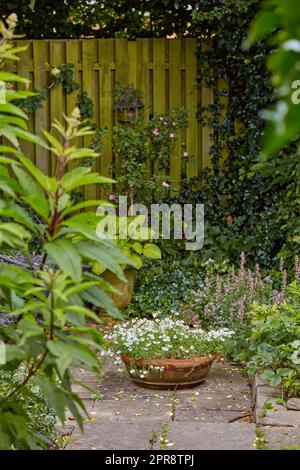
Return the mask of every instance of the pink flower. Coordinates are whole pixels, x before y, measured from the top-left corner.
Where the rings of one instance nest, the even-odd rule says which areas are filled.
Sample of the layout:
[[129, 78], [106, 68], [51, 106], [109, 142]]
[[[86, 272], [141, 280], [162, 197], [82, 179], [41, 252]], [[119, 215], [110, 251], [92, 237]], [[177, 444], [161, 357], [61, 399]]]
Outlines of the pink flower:
[[175, 122], [172, 123], [174, 128], [175, 126], [176, 128], [177, 123]]
[[174, 133], [170, 133], [169, 136], [170, 140], [171, 139], [175, 138], [175, 134]]
[[164, 126], [167, 126], [168, 124], [165, 120], [163, 123]]
[[241, 321], [243, 319], [245, 310], [245, 297], [241, 297], [239, 301], [238, 302], [239, 309], [238, 310], [238, 317]]
[[59, 69], [55, 67], [51, 69], [50, 74], [54, 76], [59, 75], [60, 73], [60, 69]]
[[185, 159], [186, 158], [188, 157], [188, 152], [186, 151], [184, 151], [182, 155]]
[[159, 132], [157, 128], [154, 128], [153, 133], [154, 136], [158, 136], [159, 134]]
[[167, 181], [163, 181], [162, 184], [163, 187], [168, 188], [171, 186], [171, 183]]
[[159, 121], [163, 121], [163, 117], [161, 115], [159, 119], [161, 120]]
[[116, 201], [117, 199], [117, 195], [112, 193], [108, 195], [108, 200], [112, 202], [112, 201]]

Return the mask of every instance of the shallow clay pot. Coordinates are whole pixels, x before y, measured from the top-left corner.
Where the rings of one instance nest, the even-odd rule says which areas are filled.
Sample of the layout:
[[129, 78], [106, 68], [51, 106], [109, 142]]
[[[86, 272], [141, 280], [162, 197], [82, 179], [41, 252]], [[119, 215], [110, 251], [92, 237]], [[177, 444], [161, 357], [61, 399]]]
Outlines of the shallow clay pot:
[[[196, 386], [203, 381], [210, 371], [212, 363], [218, 356], [218, 354], [211, 354], [213, 355], [184, 359], [164, 359], [142, 360], [136, 360], [126, 355], [121, 356], [124, 362], [128, 373], [134, 383], [147, 388], [156, 389], [182, 389]], [[147, 370], [148, 374], [143, 378], [139, 377], [138, 371]], [[159, 367], [165, 368], [161, 371], [150, 368], [150, 366]], [[129, 371], [135, 369], [135, 374]]]
[[108, 270], [105, 271], [101, 276], [114, 287], [122, 293], [120, 295], [109, 293], [108, 294], [112, 299], [117, 307], [117, 308], [122, 309], [128, 306], [132, 298], [134, 287], [134, 278], [135, 272], [133, 268], [128, 268], [124, 270], [124, 274], [128, 282], [121, 281], [115, 274]]

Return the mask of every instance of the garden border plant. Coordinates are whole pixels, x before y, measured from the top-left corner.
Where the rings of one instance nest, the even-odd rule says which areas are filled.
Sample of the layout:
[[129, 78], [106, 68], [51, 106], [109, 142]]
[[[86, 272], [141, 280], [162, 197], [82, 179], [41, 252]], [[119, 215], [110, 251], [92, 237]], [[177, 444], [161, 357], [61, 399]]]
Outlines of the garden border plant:
[[[25, 405], [28, 397], [38, 404], [41, 393], [59, 420], [64, 423], [68, 408], [82, 429], [85, 406], [77, 394], [73, 392], [71, 368], [74, 361], [95, 372], [99, 371], [100, 364], [97, 353], [103, 345], [102, 333], [86, 325], [88, 318], [98, 323], [99, 318], [87, 304], [104, 309], [114, 316], [120, 315], [107, 293], [112, 290], [109, 284], [98, 276], [82, 268], [94, 259], [106, 265], [123, 280], [124, 276], [120, 263], [131, 263], [110, 240], [100, 240], [96, 234], [97, 215], [93, 213], [80, 211], [87, 207], [95, 207], [103, 202], [96, 200], [77, 203], [72, 195], [77, 188], [92, 184], [113, 182], [92, 171], [90, 167], [78, 167], [68, 170], [68, 163], [84, 158], [95, 158], [100, 155], [93, 150], [85, 148], [77, 149], [73, 144], [74, 139], [94, 134], [90, 127], [81, 122], [80, 110], [76, 107], [70, 117], [65, 117], [65, 126], [56, 120], [52, 126], [58, 135], [43, 131], [48, 143], [27, 131], [27, 115], [18, 107], [13, 104], [14, 100], [27, 98], [33, 94], [27, 91], [18, 91], [9, 86], [3, 91], [0, 105], [0, 136], [6, 138], [9, 144], [0, 146], [1, 197], [0, 202], [0, 245], [8, 254], [17, 250], [29, 261], [26, 265], [0, 264], [1, 309], [15, 321], [0, 326], [0, 338], [5, 344], [6, 361], [2, 368], [9, 386], [1, 388], [0, 405], [0, 449], [23, 449], [50, 446], [49, 436], [32, 423]], [[20, 151], [19, 138], [50, 149], [56, 160], [56, 171], [53, 177], [46, 176]], [[8, 60], [15, 60], [24, 47], [14, 47], [13, 42], [17, 16], [13, 14], [8, 17], [6, 24], [0, 21], [0, 67]], [[39, 266], [32, 264], [29, 242], [34, 233], [41, 241], [41, 257]], [[29, 81], [13, 73], [0, 71], [0, 83], [23, 83], [28, 85]], [[32, 219], [29, 212], [23, 207], [24, 203], [37, 214], [37, 219]], [[9, 379], [11, 373], [12, 378], [18, 375], [21, 379], [16, 382]]]

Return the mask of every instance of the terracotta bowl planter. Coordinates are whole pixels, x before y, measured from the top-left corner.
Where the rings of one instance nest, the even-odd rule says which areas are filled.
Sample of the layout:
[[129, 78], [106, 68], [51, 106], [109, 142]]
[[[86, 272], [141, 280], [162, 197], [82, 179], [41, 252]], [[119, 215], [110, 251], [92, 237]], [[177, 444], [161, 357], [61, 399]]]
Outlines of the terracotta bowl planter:
[[[147, 388], [156, 389], [182, 389], [196, 386], [202, 382], [208, 374], [211, 368], [212, 363], [218, 356], [218, 354], [211, 354], [213, 355], [184, 359], [164, 359], [142, 360], [136, 360], [126, 355], [121, 356], [124, 362], [128, 373], [134, 383]], [[143, 371], [147, 371], [146, 377], [140, 377], [138, 373]], [[158, 368], [164, 368], [159, 370]]]
[[128, 306], [132, 298], [134, 287], [134, 277], [135, 273], [134, 269], [129, 268], [124, 270], [124, 272], [127, 282], [121, 281], [115, 274], [108, 270], [105, 271], [102, 275], [103, 278], [110, 283], [110, 284], [121, 292], [121, 295], [109, 293], [108, 294], [112, 299], [117, 307], [117, 308], [122, 309]]

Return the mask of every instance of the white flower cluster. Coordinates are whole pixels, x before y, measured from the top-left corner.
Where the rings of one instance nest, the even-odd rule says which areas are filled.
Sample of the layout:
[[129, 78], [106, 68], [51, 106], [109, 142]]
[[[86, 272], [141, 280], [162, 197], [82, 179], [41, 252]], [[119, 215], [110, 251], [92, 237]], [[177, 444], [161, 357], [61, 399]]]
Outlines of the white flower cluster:
[[105, 338], [111, 345], [116, 354], [126, 354], [137, 359], [141, 359], [165, 357], [193, 357], [219, 351], [222, 343], [227, 339], [231, 337], [234, 333], [226, 328], [217, 330], [205, 331], [201, 329], [191, 328], [180, 319], [170, 317], [164, 319], [154, 318], [153, 320], [145, 319], [136, 319], [132, 321], [127, 321], [114, 327], [112, 334], [107, 335]]

